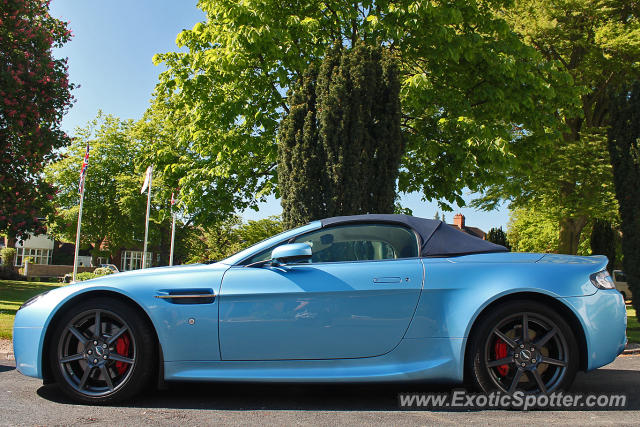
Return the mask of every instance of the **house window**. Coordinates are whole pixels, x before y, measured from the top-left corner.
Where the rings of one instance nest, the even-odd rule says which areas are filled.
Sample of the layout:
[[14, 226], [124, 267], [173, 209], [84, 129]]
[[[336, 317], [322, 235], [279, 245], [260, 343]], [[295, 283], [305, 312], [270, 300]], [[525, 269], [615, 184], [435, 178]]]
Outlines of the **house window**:
[[[140, 269], [142, 265], [142, 259], [143, 251], [127, 251], [122, 251], [121, 262], [121, 266], [120, 270], [123, 271], [133, 270]], [[147, 251], [146, 264], [146, 268], [151, 267], [151, 261], [152, 253]]]
[[15, 266], [22, 266], [26, 258], [30, 258], [30, 262], [34, 264], [52, 264], [52, 250], [48, 249], [30, 248], [16, 248]]

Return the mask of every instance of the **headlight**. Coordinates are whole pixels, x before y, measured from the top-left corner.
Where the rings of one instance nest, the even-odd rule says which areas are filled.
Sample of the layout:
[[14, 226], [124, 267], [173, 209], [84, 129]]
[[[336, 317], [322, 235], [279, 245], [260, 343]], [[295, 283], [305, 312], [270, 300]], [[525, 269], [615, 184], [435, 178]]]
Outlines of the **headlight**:
[[600, 289], [615, 289], [615, 285], [612, 279], [607, 270], [602, 270], [601, 272], [595, 273], [590, 276], [590, 279], [594, 286]]
[[46, 292], [39, 294], [31, 298], [26, 301], [20, 306], [18, 310], [22, 309], [32, 304], [45, 295], [51, 291], [46, 291]]

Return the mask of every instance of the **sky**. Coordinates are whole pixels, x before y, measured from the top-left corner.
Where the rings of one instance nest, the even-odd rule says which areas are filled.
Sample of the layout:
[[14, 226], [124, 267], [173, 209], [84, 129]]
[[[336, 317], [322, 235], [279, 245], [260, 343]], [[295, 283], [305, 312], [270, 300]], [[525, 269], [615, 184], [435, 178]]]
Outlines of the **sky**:
[[[69, 43], [54, 52], [55, 57], [68, 57], [70, 81], [81, 86], [73, 92], [77, 101], [63, 120], [62, 128], [71, 135], [76, 127], [83, 126], [97, 115], [98, 110], [126, 119], [139, 119], [148, 107], [159, 74], [164, 70], [163, 66], [154, 66], [152, 59], [154, 54], [178, 50], [174, 40], [181, 30], [192, 28], [194, 24], [205, 19], [205, 14], [196, 7], [197, 0], [52, 0], [51, 5], [51, 15], [68, 22], [74, 36]], [[494, 211], [488, 212], [454, 206], [454, 212], [445, 212], [445, 220], [452, 223], [454, 214], [459, 212], [466, 216], [466, 225], [478, 227], [486, 231], [493, 227], [506, 227], [508, 220], [508, 210], [505, 205]], [[411, 209], [414, 215], [429, 218], [440, 210], [435, 202], [425, 202], [419, 194], [402, 194], [400, 202], [402, 206]], [[244, 219], [258, 219], [281, 213], [279, 201], [271, 197], [265, 203], [261, 203], [257, 212], [250, 210], [241, 213]], [[475, 197], [467, 193], [464, 198], [468, 203]]]

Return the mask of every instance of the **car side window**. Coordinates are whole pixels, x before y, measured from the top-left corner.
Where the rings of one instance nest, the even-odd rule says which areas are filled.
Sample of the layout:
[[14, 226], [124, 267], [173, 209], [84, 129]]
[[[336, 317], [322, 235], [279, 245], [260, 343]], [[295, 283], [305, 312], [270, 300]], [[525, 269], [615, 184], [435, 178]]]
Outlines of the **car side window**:
[[338, 226], [311, 232], [297, 237], [292, 241], [296, 243], [308, 243], [312, 248], [312, 256], [311, 263], [326, 262], [367, 261], [418, 257], [418, 243], [417, 238], [413, 231], [401, 226], [377, 224], [360, 224], [356, 225]]

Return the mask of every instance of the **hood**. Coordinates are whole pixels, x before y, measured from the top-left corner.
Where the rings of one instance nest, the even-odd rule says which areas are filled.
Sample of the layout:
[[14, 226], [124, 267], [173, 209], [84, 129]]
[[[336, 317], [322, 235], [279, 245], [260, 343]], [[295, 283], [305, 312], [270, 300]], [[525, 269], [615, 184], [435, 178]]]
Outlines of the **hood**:
[[220, 263], [214, 263], [212, 264], [192, 264], [176, 266], [170, 266], [149, 268], [111, 274], [80, 282], [76, 282], [75, 285], [104, 285], [117, 284], [120, 286], [130, 280], [140, 281], [141, 280], [147, 281], [152, 280], [154, 276], [165, 280], [175, 275], [211, 272], [213, 271], [226, 270], [230, 266]]

